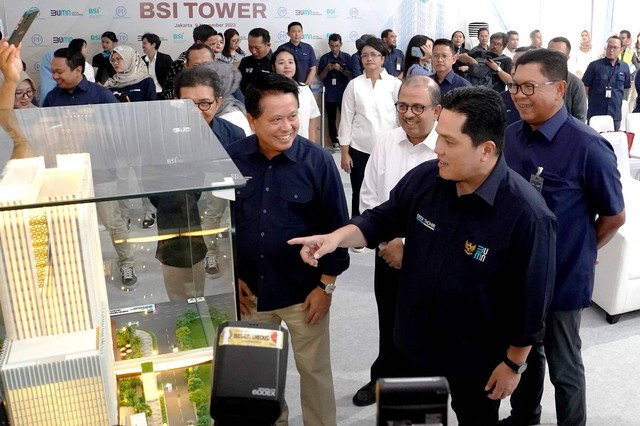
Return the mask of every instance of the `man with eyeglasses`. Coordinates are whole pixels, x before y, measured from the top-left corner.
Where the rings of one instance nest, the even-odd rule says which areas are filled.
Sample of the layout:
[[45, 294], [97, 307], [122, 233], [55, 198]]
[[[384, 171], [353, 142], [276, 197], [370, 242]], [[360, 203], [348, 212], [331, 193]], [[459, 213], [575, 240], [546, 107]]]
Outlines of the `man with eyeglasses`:
[[[413, 76], [404, 81], [400, 88], [396, 105], [397, 117], [400, 127], [379, 134], [373, 150], [365, 168], [364, 179], [360, 193], [360, 208], [361, 212], [379, 205], [388, 200], [390, 191], [407, 172], [422, 162], [436, 158], [435, 149], [437, 134], [434, 128], [441, 109], [440, 103], [441, 99], [439, 86], [428, 76]], [[376, 250], [374, 280], [374, 289], [378, 312], [379, 346], [378, 357], [371, 366], [370, 381], [353, 395], [353, 403], [357, 406], [365, 406], [375, 403], [375, 384], [378, 378], [399, 376], [398, 365], [399, 359], [393, 339], [393, 333], [396, 316], [397, 293], [399, 285], [404, 245], [403, 238], [396, 238], [386, 242], [380, 243]]]
[[498, 92], [503, 92], [505, 89], [505, 84], [511, 81], [511, 72], [513, 65], [512, 59], [502, 54], [504, 48], [508, 42], [508, 38], [506, 34], [502, 32], [498, 32], [491, 35], [487, 51], [480, 49], [470, 52], [470, 55], [473, 59], [471, 63], [468, 78], [473, 85], [483, 85], [492, 88]]
[[605, 57], [594, 61], [589, 64], [582, 78], [588, 99], [587, 120], [596, 115], [609, 115], [613, 118], [615, 131], [619, 129], [622, 117], [622, 100], [627, 98], [631, 86], [629, 65], [617, 58], [622, 48], [622, 43], [619, 37], [611, 36], [607, 41]]
[[502, 154], [505, 119], [504, 106], [498, 93], [486, 87], [469, 87], [451, 90], [443, 99], [437, 126], [436, 160], [421, 163], [407, 173], [390, 192], [388, 200], [353, 219], [350, 224], [331, 233], [290, 240], [288, 244], [302, 244], [301, 257], [312, 266], [337, 247], [371, 246], [400, 237], [405, 238], [399, 284], [394, 339], [401, 358], [397, 365], [407, 377], [444, 376], [449, 381], [453, 407], [460, 425], [493, 425], [497, 424], [500, 400], [509, 396], [517, 385], [530, 347], [542, 337], [544, 313], [552, 294], [555, 259], [556, 220], [540, 196], [524, 179], [507, 167]]
[[607, 244], [626, 219], [619, 173], [614, 152], [610, 144], [585, 124], [567, 113], [563, 100], [566, 90], [567, 61], [563, 53], [546, 49], [535, 49], [525, 53], [516, 61], [516, 69], [509, 90], [523, 120], [509, 126], [505, 134], [505, 157], [508, 165], [530, 182], [533, 187], [540, 192], [558, 220], [555, 283], [552, 300], [546, 316], [546, 330], [542, 344], [537, 344], [532, 348], [527, 360], [529, 366], [511, 399], [511, 416], [501, 421], [501, 425], [534, 425], [540, 423], [542, 397], [545, 373], [545, 352], [551, 381], [554, 385], [557, 425], [581, 426], [586, 424], [586, 400], [584, 367], [581, 357], [580, 323], [582, 310], [590, 305], [594, 281], [594, 271], [598, 249]]
[[432, 65], [436, 72], [431, 77], [440, 86], [441, 97], [451, 90], [460, 87], [468, 87], [472, 86], [469, 81], [461, 77], [453, 72], [453, 65], [456, 61], [455, 48], [451, 40], [442, 38], [436, 40], [433, 45], [432, 52]]

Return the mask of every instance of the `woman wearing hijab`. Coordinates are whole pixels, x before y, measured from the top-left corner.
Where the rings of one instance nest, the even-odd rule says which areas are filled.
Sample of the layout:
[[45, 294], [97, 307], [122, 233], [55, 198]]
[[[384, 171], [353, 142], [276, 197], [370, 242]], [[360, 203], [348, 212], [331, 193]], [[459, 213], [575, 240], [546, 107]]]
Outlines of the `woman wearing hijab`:
[[15, 94], [14, 109], [33, 108], [37, 106], [32, 103], [35, 92], [35, 84], [26, 72], [22, 71], [20, 73], [20, 80], [16, 88]]
[[105, 82], [104, 86], [113, 92], [117, 99], [123, 102], [149, 101], [157, 99], [156, 89], [152, 77], [150, 76], [146, 65], [137, 52], [129, 46], [117, 46], [114, 49], [110, 59], [116, 74]]
[[601, 52], [595, 51], [592, 47], [591, 35], [589, 31], [583, 30], [580, 36], [580, 42], [579, 49], [571, 52], [569, 64], [569, 70], [573, 72], [577, 77], [582, 78], [583, 74], [587, 67], [592, 61], [596, 60]]

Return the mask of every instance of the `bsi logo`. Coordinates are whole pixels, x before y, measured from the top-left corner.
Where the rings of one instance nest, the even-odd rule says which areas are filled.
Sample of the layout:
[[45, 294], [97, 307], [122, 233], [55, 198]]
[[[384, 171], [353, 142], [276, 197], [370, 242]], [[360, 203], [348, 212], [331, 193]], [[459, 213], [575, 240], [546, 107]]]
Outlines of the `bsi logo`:
[[97, 34], [91, 34], [90, 37], [90, 41], [101, 41], [101, 35]]
[[91, 15], [99, 15], [100, 13], [100, 7], [96, 7], [98, 8], [89, 8], [88, 10], [88, 14]]
[[38, 46], [42, 44], [44, 40], [43, 36], [39, 34], [35, 34], [31, 37], [31, 41], [33, 44], [34, 45]]
[[184, 33], [174, 33], [173, 36], [173, 40], [184, 40]]
[[118, 41], [120, 43], [125, 43], [128, 41], [128, 37], [129, 38], [127, 33], [122, 32], [117, 35]]
[[326, 15], [336, 15], [336, 10], [335, 8], [333, 9], [326, 9]]

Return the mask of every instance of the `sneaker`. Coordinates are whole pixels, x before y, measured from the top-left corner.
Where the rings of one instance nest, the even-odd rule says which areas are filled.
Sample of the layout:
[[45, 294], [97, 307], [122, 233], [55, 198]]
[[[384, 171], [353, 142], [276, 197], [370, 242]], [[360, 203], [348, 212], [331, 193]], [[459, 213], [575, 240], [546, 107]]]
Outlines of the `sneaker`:
[[356, 392], [352, 399], [354, 405], [361, 407], [371, 405], [376, 402], [375, 387], [375, 381], [370, 381]]
[[155, 226], [156, 218], [156, 217], [155, 213], [149, 212], [145, 212], [144, 218], [142, 224], [145, 229], [151, 228]]
[[126, 224], [127, 229], [129, 232], [131, 225], [131, 221], [130, 217], [123, 217], [124, 220]]
[[219, 272], [218, 256], [214, 254], [207, 253], [205, 259], [205, 273], [211, 278], [217, 275], [220, 271]]
[[134, 270], [133, 266], [124, 266], [120, 268], [122, 286], [121, 289], [125, 291], [130, 291], [134, 289], [136, 285], [137, 281], [137, 277]]

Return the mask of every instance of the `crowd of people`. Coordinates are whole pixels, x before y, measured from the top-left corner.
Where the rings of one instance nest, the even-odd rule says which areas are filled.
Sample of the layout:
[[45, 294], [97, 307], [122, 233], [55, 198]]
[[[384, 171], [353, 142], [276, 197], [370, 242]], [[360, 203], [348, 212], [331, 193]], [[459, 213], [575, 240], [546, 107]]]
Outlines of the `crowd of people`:
[[[303, 42], [303, 24], [291, 21], [286, 30], [290, 39], [272, 52], [269, 30], [254, 27], [247, 35], [247, 52], [240, 47], [240, 34], [232, 28], [221, 34], [207, 24], [193, 29], [194, 44], [175, 60], [160, 51], [161, 38], [149, 33], [142, 36], [143, 57], [132, 47], [119, 45], [113, 31], [102, 34], [102, 51], [87, 62], [86, 41], [79, 39], [43, 58], [40, 93], [42, 107], [97, 103], [192, 99], [243, 175], [252, 176], [245, 187], [236, 190], [235, 215], [239, 298], [242, 316], [258, 321], [285, 322], [290, 331], [296, 365], [300, 374], [302, 414], [306, 425], [336, 425], [329, 339], [329, 311], [338, 275], [349, 267], [348, 247], [355, 253], [376, 249], [374, 287], [379, 317], [379, 355], [371, 368], [371, 380], [354, 394], [353, 403], [361, 407], [375, 403], [375, 381], [382, 377], [442, 375], [450, 382], [453, 408], [461, 425], [497, 425], [499, 401], [511, 395], [512, 413], [500, 425], [539, 425], [546, 363], [555, 389], [558, 425], [584, 425], [587, 419], [585, 377], [580, 350], [580, 315], [590, 302], [597, 252], [626, 220], [619, 174], [611, 146], [584, 123], [593, 115], [610, 115], [619, 128], [623, 100], [633, 101], [632, 87], [640, 53], [640, 33], [634, 45], [629, 30], [609, 37], [604, 50], [593, 47], [589, 31], [582, 31], [578, 50], [564, 36], [552, 37], [544, 48], [540, 30], [530, 32], [530, 45], [521, 46], [517, 31], [490, 33], [486, 27], [477, 31], [477, 43], [468, 43], [463, 31], [455, 31], [450, 38], [411, 37], [404, 52], [397, 48], [397, 36], [392, 29], [358, 38], [354, 55], [343, 52], [340, 33], [328, 36], [329, 51], [317, 58], [312, 46]], [[19, 50], [2, 44], [0, 67], [6, 79], [0, 97], [13, 90], [14, 108], [34, 108], [35, 83], [12, 63]], [[339, 173], [329, 153], [319, 145], [319, 108], [309, 86], [317, 79], [324, 85], [328, 133], [333, 146], [340, 149], [340, 167], [351, 177], [351, 221]], [[112, 236], [121, 238], [128, 228], [116, 201], [97, 209]], [[209, 276], [219, 273], [215, 241], [203, 241], [196, 260]], [[131, 248], [117, 247], [123, 285], [136, 284]], [[203, 222], [218, 223], [224, 208], [211, 199]], [[145, 224], [153, 227], [157, 214], [145, 206]], [[157, 249], [160, 260], [172, 258], [170, 245]], [[171, 198], [150, 200], [158, 209]], [[157, 217], [159, 226], [174, 219]], [[286, 406], [280, 422], [286, 424]]]

